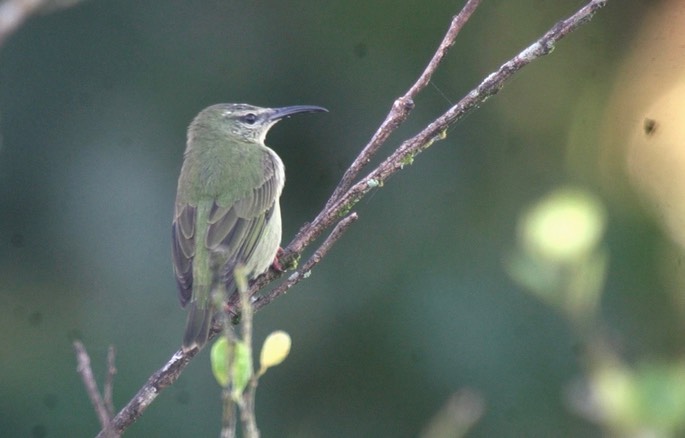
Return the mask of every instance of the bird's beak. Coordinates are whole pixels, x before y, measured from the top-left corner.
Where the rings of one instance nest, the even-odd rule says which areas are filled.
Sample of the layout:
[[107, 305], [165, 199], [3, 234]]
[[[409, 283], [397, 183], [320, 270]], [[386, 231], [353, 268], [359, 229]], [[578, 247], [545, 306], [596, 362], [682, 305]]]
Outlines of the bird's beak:
[[268, 116], [268, 121], [275, 122], [284, 118], [286, 118], [294, 114], [308, 112], [328, 112], [328, 110], [322, 107], [317, 106], [303, 105], [299, 105], [295, 106], [291, 106], [279, 108], [274, 108]]

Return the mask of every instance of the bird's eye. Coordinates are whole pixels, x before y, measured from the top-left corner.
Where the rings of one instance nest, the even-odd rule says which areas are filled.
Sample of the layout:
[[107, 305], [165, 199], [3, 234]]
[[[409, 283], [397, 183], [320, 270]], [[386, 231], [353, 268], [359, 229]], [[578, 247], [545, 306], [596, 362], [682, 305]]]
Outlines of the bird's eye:
[[257, 119], [257, 117], [256, 115], [252, 113], [249, 113], [244, 116], [243, 117], [243, 121], [248, 124], [250, 124], [250, 125], [255, 123]]

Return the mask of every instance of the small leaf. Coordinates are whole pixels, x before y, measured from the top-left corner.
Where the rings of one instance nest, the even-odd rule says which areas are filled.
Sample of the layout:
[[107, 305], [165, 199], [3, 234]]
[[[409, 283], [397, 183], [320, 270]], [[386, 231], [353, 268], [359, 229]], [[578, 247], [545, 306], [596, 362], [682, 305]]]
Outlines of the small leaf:
[[237, 403], [242, 399], [242, 395], [252, 376], [252, 362], [250, 354], [250, 350], [244, 342], [238, 341], [235, 345], [235, 354], [233, 362], [233, 378], [232, 397]]
[[285, 331], [275, 331], [266, 338], [262, 347], [260, 358], [260, 368], [259, 375], [264, 374], [268, 368], [278, 365], [288, 356], [291, 345], [291, 338]]
[[[249, 350], [243, 342], [237, 342], [233, 345], [230, 344], [225, 336], [221, 336], [214, 344], [211, 349], [210, 358], [213, 373], [219, 385], [225, 388], [231, 386], [232, 388], [231, 394], [233, 399], [237, 401], [242, 397], [242, 393], [249, 382], [252, 375], [252, 363]], [[232, 373], [229, 374], [229, 363], [231, 360], [231, 354], [233, 354], [232, 361]]]
[[228, 371], [229, 349], [228, 339], [223, 335], [212, 345], [210, 356], [211, 365], [214, 376], [220, 386], [227, 387], [230, 382], [230, 379]]

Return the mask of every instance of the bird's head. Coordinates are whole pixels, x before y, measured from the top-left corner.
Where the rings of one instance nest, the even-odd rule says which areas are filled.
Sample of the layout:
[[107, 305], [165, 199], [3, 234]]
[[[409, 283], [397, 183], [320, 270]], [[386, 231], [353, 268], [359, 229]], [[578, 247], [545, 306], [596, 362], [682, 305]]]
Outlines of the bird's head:
[[246, 104], [216, 104], [203, 110], [196, 116], [189, 129], [189, 138], [198, 136], [227, 137], [241, 142], [263, 144], [269, 129], [280, 120], [297, 113], [310, 112], [327, 112], [323, 107], [302, 105], [277, 108], [264, 108]]

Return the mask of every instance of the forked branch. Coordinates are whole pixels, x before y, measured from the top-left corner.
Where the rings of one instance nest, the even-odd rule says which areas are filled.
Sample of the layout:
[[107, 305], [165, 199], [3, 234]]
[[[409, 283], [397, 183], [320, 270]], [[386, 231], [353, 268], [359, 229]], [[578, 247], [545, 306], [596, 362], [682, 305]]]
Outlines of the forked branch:
[[[412, 138], [407, 139], [377, 167], [355, 183], [361, 170], [371, 159], [390, 135], [408, 116], [414, 105], [414, 98], [427, 84], [459, 32], [478, 4], [479, 0], [469, 0], [459, 14], [454, 17], [446, 34], [429, 63], [414, 85], [392, 105], [390, 112], [371, 139], [348, 169], [325, 206], [312, 222], [304, 225], [296, 236], [285, 248], [281, 261], [283, 266], [291, 266], [313, 242], [329, 228], [334, 227], [329, 236], [307, 261], [276, 288], [266, 295], [257, 295], [259, 290], [283, 274], [272, 270], [260, 277], [252, 284], [250, 294], [255, 297], [255, 310], [261, 309], [303, 279], [358, 217], [356, 213], [349, 213], [356, 203], [372, 190], [383, 185], [389, 176], [400, 170], [420, 153], [445, 136], [447, 129], [499, 91], [514, 74], [533, 61], [550, 53], [557, 42], [591, 19], [595, 12], [604, 6], [608, 0], [592, 0], [568, 18], [557, 23], [538, 40], [485, 78], [478, 86]], [[197, 354], [197, 350], [185, 352], [179, 349], [162, 368], [153, 374], [133, 398], [112, 420], [108, 428], [99, 433], [98, 437], [106, 437], [121, 433], [137, 419], [164, 388], [174, 383], [190, 360]]]

